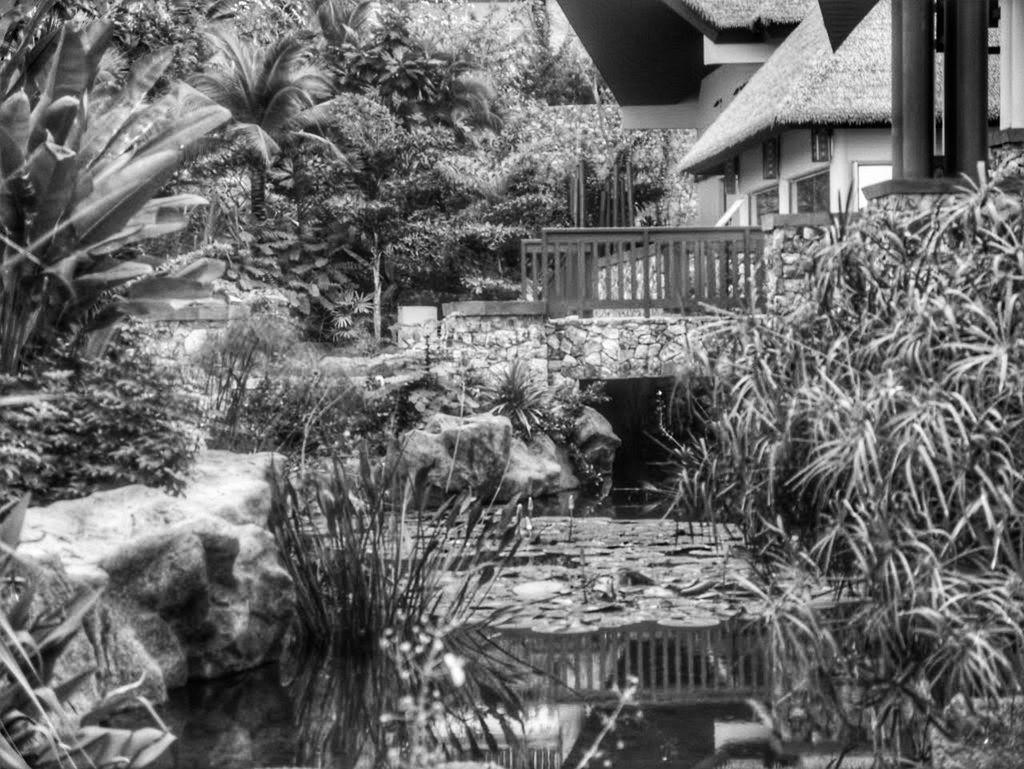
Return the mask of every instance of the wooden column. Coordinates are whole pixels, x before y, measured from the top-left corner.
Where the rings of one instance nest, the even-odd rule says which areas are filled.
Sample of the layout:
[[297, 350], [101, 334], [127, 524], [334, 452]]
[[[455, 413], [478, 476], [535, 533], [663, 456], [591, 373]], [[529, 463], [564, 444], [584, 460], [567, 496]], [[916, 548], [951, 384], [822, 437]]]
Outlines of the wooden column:
[[944, 109], [946, 172], [951, 176], [966, 174], [973, 178], [977, 177], [977, 163], [987, 161], [988, 141], [987, 133], [988, 91], [988, 3], [981, 0], [945, 0], [945, 69], [944, 80], [945, 100]]
[[[901, 140], [901, 154], [903, 178], [928, 178], [932, 176], [935, 116], [934, 101], [934, 17], [931, 0], [896, 0], [901, 7], [899, 11], [900, 45], [900, 67], [894, 69], [894, 95], [899, 90], [902, 123]], [[984, 8], [987, 3], [976, 0], [965, 0]], [[897, 75], [900, 81], [899, 89], [895, 87]]]
[[903, 114], [903, 83], [901, 75], [903, 58], [902, 51], [903, 28], [902, 23], [902, 12], [904, 0], [891, 0], [891, 23], [892, 73], [891, 77], [892, 123], [892, 131], [891, 135], [892, 147], [893, 179], [900, 179], [906, 178], [904, 173], [903, 146], [904, 123]]

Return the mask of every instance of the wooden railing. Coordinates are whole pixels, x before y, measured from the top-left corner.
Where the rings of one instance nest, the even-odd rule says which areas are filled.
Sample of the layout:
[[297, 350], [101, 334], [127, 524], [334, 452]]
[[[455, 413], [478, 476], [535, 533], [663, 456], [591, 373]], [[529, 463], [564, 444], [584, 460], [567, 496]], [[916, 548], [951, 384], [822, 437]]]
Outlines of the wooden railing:
[[705, 312], [708, 306], [730, 309], [758, 309], [762, 295], [764, 234], [755, 228], [669, 228], [545, 229], [541, 238], [521, 241], [521, 284], [523, 300], [546, 301], [549, 315], [581, 314], [597, 310], [643, 311], [646, 316], [653, 310], [687, 313]]
[[637, 700], [644, 703], [669, 702], [679, 704], [694, 700], [720, 699], [732, 701], [767, 693], [770, 683], [766, 630], [760, 623], [736, 621], [697, 627], [672, 627], [649, 622], [611, 629], [572, 633], [541, 633], [530, 631], [502, 630], [496, 640], [499, 646], [532, 666], [543, 677], [543, 694], [548, 701], [569, 702], [580, 696], [588, 700], [613, 699], [612, 685], [622, 686], [630, 678], [635, 678], [638, 687]]

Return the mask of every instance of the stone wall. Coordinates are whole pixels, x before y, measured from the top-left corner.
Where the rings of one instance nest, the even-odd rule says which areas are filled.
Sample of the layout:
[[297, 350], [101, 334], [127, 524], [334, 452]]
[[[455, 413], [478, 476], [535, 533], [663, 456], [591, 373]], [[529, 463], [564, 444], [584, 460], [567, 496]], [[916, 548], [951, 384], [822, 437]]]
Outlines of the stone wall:
[[813, 259], [811, 254], [815, 247], [823, 242], [827, 231], [824, 227], [798, 226], [781, 226], [768, 233], [765, 252], [765, 306], [768, 312], [784, 312], [793, 307], [796, 301], [810, 289], [810, 280], [813, 273]]
[[444, 354], [463, 372], [484, 375], [498, 372], [516, 360], [524, 361], [540, 376], [547, 376], [547, 327], [542, 310], [526, 302], [464, 302], [445, 305], [444, 316], [440, 328], [440, 338]]
[[485, 302], [446, 304], [441, 337], [447, 356], [461, 371], [485, 375], [498, 372], [515, 360], [525, 361], [538, 375], [554, 386], [569, 380], [630, 378], [670, 376], [688, 365], [701, 344], [700, 338], [705, 318], [670, 315], [650, 317], [546, 318], [542, 306], [524, 302]]

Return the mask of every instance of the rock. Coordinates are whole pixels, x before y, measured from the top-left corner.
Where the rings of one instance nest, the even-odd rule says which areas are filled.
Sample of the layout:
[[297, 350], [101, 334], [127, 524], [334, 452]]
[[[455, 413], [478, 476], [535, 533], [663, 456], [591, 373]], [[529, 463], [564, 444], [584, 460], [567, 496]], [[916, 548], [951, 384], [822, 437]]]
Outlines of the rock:
[[621, 439], [615, 434], [609, 421], [592, 407], [585, 406], [574, 427], [573, 439], [583, 458], [595, 471], [607, 479], [606, 484], [610, 484], [616, 451], [621, 444]]
[[544, 496], [579, 486], [569, 464], [567, 452], [559, 450], [547, 436], [537, 436], [528, 444], [514, 435], [510, 420], [505, 416], [487, 415], [460, 417], [438, 414], [431, 418], [423, 429], [410, 431], [404, 436], [398, 458], [400, 474], [407, 477], [419, 477], [438, 493], [456, 493], [467, 490], [499, 502], [507, 501], [516, 495]]
[[438, 414], [430, 419], [422, 430], [410, 430], [404, 438], [399, 459], [404, 474], [415, 477], [423, 474], [428, 485], [444, 492], [455, 492], [470, 489], [485, 495], [496, 491], [509, 458], [512, 439], [512, 427], [509, 418], [489, 415], [460, 417]]
[[527, 445], [520, 439], [512, 439], [508, 464], [501, 481], [501, 486], [498, 493], [500, 498], [509, 499], [519, 492], [528, 496], [546, 496], [563, 489], [560, 485], [563, 473], [563, 469], [558, 460], [554, 442], [547, 435], [539, 435]]
[[276, 659], [285, 632], [294, 612], [294, 590], [266, 525], [270, 493], [266, 472], [273, 455], [208, 451], [199, 456], [193, 479], [180, 498], [138, 484], [28, 511], [20, 552], [36, 563], [41, 584], [53, 586], [40, 594], [42, 606], [55, 607], [61, 598], [87, 586], [106, 590], [99, 606], [86, 620], [85, 646], [69, 653], [63, 672], [70, 675], [92, 666], [98, 668], [98, 687], [105, 690], [145, 677], [144, 695], [161, 702], [167, 691], [189, 680], [213, 678], [249, 669]]

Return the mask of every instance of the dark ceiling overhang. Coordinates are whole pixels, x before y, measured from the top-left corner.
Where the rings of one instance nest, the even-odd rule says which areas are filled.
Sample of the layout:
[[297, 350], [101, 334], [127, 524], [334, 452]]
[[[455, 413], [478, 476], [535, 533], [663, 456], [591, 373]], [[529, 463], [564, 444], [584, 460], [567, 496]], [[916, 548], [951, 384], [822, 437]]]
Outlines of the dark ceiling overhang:
[[879, 0], [818, 0], [825, 25], [833, 51], [837, 50], [877, 3]]
[[675, 104], [698, 96], [705, 69], [703, 62], [703, 34], [661, 0], [558, 0], [571, 25], [621, 106], [662, 105]]

